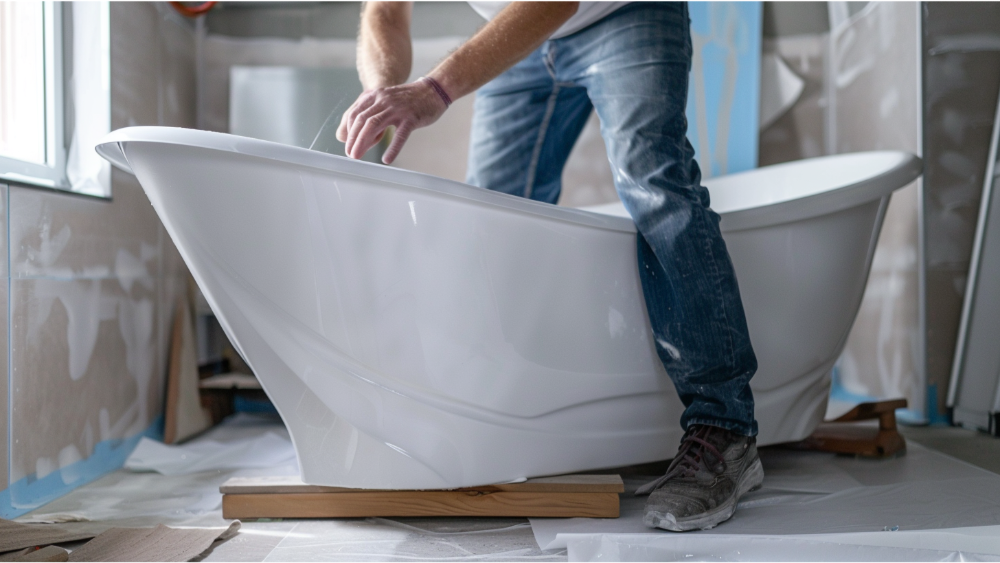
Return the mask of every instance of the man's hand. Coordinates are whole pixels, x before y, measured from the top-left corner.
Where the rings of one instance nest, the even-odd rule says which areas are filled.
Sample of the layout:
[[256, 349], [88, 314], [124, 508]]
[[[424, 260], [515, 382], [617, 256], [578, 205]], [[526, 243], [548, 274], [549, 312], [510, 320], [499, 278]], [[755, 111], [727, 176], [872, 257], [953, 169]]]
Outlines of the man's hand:
[[447, 108], [446, 104], [430, 85], [422, 81], [372, 90], [363, 93], [343, 116], [337, 131], [337, 139], [345, 143], [347, 156], [358, 159], [382, 138], [387, 127], [396, 126], [392, 142], [383, 157], [384, 164], [391, 164], [397, 155], [413, 129], [429, 125], [437, 120]]
[[[382, 138], [388, 125], [396, 126], [395, 137], [382, 159], [387, 165], [394, 160], [413, 129], [426, 126], [436, 121], [448, 106], [430, 85], [422, 81], [402, 85], [409, 73], [412, 60], [409, 37], [411, 3], [366, 2], [363, 12], [358, 55], [359, 75], [366, 90], [344, 115], [337, 132], [337, 138], [346, 144], [346, 155], [357, 159]], [[463, 45], [438, 65], [428, 76], [434, 78], [452, 100], [457, 99], [473, 91], [502, 73], [535, 50], [577, 11], [579, 2], [512, 2]]]

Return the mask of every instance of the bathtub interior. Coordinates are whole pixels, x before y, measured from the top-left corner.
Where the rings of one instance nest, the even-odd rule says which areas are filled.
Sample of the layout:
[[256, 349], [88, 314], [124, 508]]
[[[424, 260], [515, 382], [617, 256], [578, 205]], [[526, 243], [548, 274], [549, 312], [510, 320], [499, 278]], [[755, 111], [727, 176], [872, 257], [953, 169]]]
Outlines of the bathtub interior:
[[[861, 204], [886, 195], [913, 180], [919, 172], [920, 160], [908, 153], [897, 151], [871, 151], [867, 152], [828, 156], [774, 165], [729, 175], [707, 179], [702, 182], [710, 191], [712, 209], [721, 215], [723, 231], [750, 226], [747, 222], [733, 219], [756, 215], [753, 227], [788, 220], [802, 219]], [[621, 201], [612, 203], [580, 208], [593, 213], [617, 217], [630, 217]]]
[[[913, 159], [912, 155], [897, 151], [873, 151], [870, 152], [836, 155], [774, 165], [748, 171], [705, 180], [705, 185], [710, 189], [713, 209], [721, 215], [803, 199], [838, 190], [842, 191], [862, 183], [878, 180], [889, 172], [901, 168]], [[887, 191], [897, 190], [900, 186], [890, 187]]]

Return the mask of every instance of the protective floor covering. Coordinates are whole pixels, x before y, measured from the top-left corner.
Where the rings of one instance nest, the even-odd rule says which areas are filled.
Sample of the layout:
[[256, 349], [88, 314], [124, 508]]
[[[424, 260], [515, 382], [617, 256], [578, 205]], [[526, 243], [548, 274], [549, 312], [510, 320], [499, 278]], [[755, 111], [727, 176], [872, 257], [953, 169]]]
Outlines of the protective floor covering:
[[622, 497], [622, 517], [614, 520], [558, 519], [531, 519], [538, 544], [548, 549], [567, 548], [570, 560], [661, 560], [666, 559], [743, 561], [764, 560], [948, 560], [956, 557], [1000, 561], [1000, 476], [910, 442], [907, 455], [892, 460], [872, 461], [819, 453], [767, 448], [760, 452], [766, 475], [763, 489], [745, 496], [732, 520], [712, 530], [674, 534], [647, 529], [641, 522], [645, 497], [635, 497], [630, 493], [647, 480], [643, 477], [626, 477], [626, 492]]
[[[1000, 476], [910, 442], [907, 456], [889, 461], [868, 461], [823, 454], [767, 448], [762, 453], [766, 474], [765, 487], [745, 499], [733, 520], [711, 531], [679, 534], [647, 530], [640, 522], [644, 498], [622, 495], [622, 518], [613, 520], [553, 519], [466, 519], [363, 519], [244, 522], [238, 535], [213, 549], [205, 561], [388, 561], [463, 560], [540, 561], [589, 560], [713, 560], [730, 561], [783, 560], [1000, 560]], [[155, 446], [141, 451], [145, 471], [163, 470], [171, 475], [121, 470], [79, 489], [17, 521], [85, 521], [99, 528], [153, 526], [224, 526], [218, 486], [232, 476], [296, 474], [297, 470], [286, 433], [277, 418], [240, 415], [184, 446], [162, 450]], [[234, 459], [247, 450], [252, 443], [262, 458], [278, 460], [280, 467], [232, 469]], [[645, 481], [646, 477], [625, 476], [629, 492]], [[203, 471], [189, 474], [178, 460], [188, 460]], [[217, 442], [205, 456], [207, 442]]]
[[[177, 527], [221, 527], [229, 523], [222, 519], [219, 486], [231, 477], [297, 474], [294, 451], [279, 418], [259, 415], [236, 415], [218, 427], [182, 446], [168, 447], [153, 443], [137, 450], [127, 463], [131, 467], [142, 468], [143, 472], [120, 470], [81, 488], [17, 520], [21, 522], [78, 522], [93, 535], [111, 527], [151, 527], [160, 524]], [[431, 560], [566, 561], [565, 549], [544, 552], [538, 548], [527, 519], [368, 519], [259, 521], [243, 522], [238, 534], [215, 548], [204, 561], [418, 561]], [[276, 460], [283, 465], [260, 469], [257, 458], [247, 462], [250, 468], [233, 469], [234, 461], [252, 450], [261, 458]], [[189, 473], [195, 466], [203, 471]], [[187, 469], [179, 461], [191, 463]]]

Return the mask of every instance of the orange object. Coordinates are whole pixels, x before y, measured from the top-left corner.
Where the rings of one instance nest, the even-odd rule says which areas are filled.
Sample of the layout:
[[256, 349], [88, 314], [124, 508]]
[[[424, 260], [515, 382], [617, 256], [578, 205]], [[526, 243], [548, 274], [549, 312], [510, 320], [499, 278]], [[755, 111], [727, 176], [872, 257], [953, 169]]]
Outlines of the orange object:
[[188, 6], [181, 2], [175, 1], [170, 1], [169, 4], [175, 8], [181, 14], [188, 17], [197, 17], [206, 13], [214, 7], [217, 2], [215, 1], [207, 1], [194, 6]]

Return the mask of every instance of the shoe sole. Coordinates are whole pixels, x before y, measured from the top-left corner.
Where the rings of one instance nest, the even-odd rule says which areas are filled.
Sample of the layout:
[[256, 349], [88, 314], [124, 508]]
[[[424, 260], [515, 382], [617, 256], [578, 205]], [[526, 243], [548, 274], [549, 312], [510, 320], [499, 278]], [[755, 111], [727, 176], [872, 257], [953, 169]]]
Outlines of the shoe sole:
[[758, 457], [744, 472], [741, 476], [737, 493], [721, 505], [711, 511], [695, 516], [678, 520], [673, 514], [654, 511], [647, 512], [643, 520], [646, 526], [677, 532], [682, 532], [703, 529], [710, 529], [731, 518], [735, 512], [739, 499], [745, 494], [756, 490], [761, 487], [764, 475], [762, 465]]

